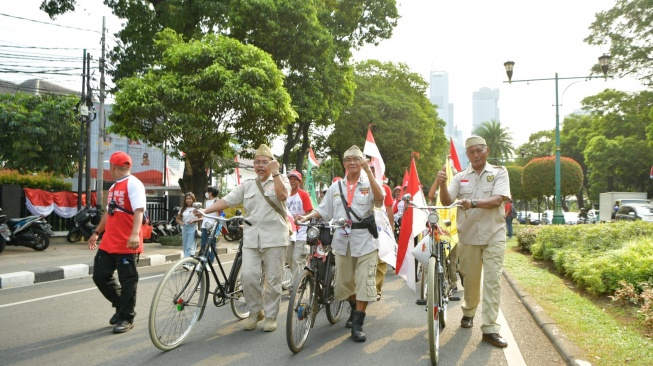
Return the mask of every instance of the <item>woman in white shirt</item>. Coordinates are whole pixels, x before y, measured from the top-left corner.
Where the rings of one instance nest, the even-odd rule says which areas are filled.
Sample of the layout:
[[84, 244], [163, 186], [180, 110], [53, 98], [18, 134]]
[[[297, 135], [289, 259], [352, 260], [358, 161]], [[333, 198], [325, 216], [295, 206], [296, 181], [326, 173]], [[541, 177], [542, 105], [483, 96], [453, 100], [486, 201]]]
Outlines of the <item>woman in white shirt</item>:
[[182, 236], [184, 257], [189, 257], [195, 253], [196, 249], [195, 239], [196, 227], [197, 227], [196, 223], [197, 219], [193, 213], [194, 208], [192, 206], [196, 200], [194, 195], [191, 191], [184, 195], [184, 202], [177, 216], [176, 221], [182, 228]]
[[[215, 225], [220, 225], [217, 230], [220, 231], [222, 224], [217, 222], [217, 220], [208, 219], [204, 219], [202, 224], [201, 233], [201, 243], [200, 241], [201, 250], [204, 250], [205, 246], [207, 245], [210, 232], [209, 228]], [[205, 208], [213, 204], [218, 198], [218, 190], [212, 186], [208, 186], [205, 195]], [[218, 217], [218, 213], [211, 213], [205, 215], [208, 217]], [[212, 263], [216, 254], [212, 252], [209, 259]], [[214, 239], [211, 240], [215, 243]]]

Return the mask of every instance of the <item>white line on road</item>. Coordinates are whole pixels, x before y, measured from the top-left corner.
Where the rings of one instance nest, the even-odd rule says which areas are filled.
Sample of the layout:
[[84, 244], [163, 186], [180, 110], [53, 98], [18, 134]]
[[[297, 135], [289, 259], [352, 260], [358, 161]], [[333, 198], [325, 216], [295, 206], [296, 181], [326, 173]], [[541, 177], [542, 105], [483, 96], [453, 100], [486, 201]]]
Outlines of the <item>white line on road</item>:
[[498, 318], [497, 323], [501, 324], [501, 329], [502, 337], [508, 342], [508, 347], [503, 348], [504, 355], [509, 366], [527, 366], [520, 351], [518, 345], [508, 324], [501, 310], [499, 310]]
[[[71, 295], [97, 289], [96, 287], [91, 287], [93, 288], [88, 288], [69, 292], [53, 295], [32, 299], [8, 304], [0, 305], [0, 308], [10, 307], [13, 306], [45, 300], [59, 297]], [[166, 273], [147, 277], [140, 278], [138, 282], [160, 277], [161, 277]], [[223, 265], [233, 263], [233, 260], [228, 262], [222, 262]]]

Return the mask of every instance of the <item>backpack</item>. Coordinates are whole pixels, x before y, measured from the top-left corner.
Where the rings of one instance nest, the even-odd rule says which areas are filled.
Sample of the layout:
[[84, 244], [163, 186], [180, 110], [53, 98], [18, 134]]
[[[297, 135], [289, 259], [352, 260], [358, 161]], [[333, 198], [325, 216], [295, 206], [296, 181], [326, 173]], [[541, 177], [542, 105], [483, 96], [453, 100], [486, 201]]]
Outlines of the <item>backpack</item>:
[[515, 209], [513, 204], [511, 204], [511, 211], [510, 213], [511, 217], [515, 218], [517, 215], [517, 211]]

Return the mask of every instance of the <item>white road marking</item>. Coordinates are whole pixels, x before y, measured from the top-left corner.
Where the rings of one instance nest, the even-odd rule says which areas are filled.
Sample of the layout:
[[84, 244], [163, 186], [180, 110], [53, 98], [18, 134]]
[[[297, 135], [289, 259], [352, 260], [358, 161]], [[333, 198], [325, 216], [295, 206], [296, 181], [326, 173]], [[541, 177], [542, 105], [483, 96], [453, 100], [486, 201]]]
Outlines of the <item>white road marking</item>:
[[[45, 300], [60, 297], [71, 295], [84, 292], [93, 290], [97, 290], [96, 286], [91, 288], [88, 288], [69, 292], [53, 295], [22, 301], [8, 304], [0, 305], [0, 308], [10, 307], [13, 306]], [[162, 277], [166, 273], [147, 277], [139, 278], [139, 282], [155, 278]], [[233, 263], [233, 261], [229, 261], [227, 262], [222, 262], [223, 265]]]
[[508, 347], [503, 348], [504, 355], [509, 366], [526, 366], [525, 360], [524, 360], [517, 343], [509, 326], [501, 310], [499, 310], [497, 322], [501, 325], [501, 335], [508, 343]]

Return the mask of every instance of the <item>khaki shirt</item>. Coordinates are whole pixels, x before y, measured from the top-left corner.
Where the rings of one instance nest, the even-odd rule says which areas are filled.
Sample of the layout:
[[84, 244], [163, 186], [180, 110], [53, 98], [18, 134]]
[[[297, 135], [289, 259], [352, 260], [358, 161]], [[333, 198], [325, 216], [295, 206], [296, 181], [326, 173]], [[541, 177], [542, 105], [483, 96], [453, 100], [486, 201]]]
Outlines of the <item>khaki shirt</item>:
[[[247, 179], [244, 183], [238, 186], [223, 199], [230, 208], [243, 203], [245, 211], [245, 219], [253, 225], [243, 224], [243, 247], [254, 249], [287, 246], [289, 241], [289, 236], [286, 218], [281, 216], [273, 209], [260, 192], [255, 181], [255, 179]], [[261, 182], [262, 187], [265, 194], [273, 203], [285, 210], [286, 205], [285, 201], [279, 201], [276, 196], [273, 178], [270, 175], [266, 181]], [[291, 190], [287, 176], [282, 175], [280, 176], [289, 195]]]
[[[351, 257], [360, 257], [373, 251], [378, 249], [378, 240], [373, 237], [367, 229], [357, 229], [349, 230], [350, 235], [343, 235], [343, 229], [336, 229], [333, 236], [332, 249], [335, 253], [342, 255], [346, 255], [348, 246], [350, 246]], [[322, 218], [327, 221], [333, 219], [348, 218], [338, 185], [341, 185], [342, 190], [346, 203], [347, 201], [347, 189], [346, 176], [343, 180], [333, 183], [328, 189], [323, 199], [317, 209], [316, 209]], [[361, 176], [356, 184], [351, 207], [358, 217], [362, 219], [374, 214], [374, 196], [368, 179], [361, 174]], [[352, 214], [350, 219], [354, 222], [359, 222]]]
[[[483, 199], [498, 195], [503, 196], [503, 203], [510, 198], [510, 189], [508, 173], [504, 167], [486, 164], [480, 175], [470, 166], [454, 176], [448, 188], [449, 193], [452, 199], [468, 199], [472, 200]], [[476, 208], [463, 211], [459, 209], [457, 216], [457, 227], [460, 243], [470, 245], [482, 245], [506, 241], [504, 214], [504, 203], [493, 209]]]

